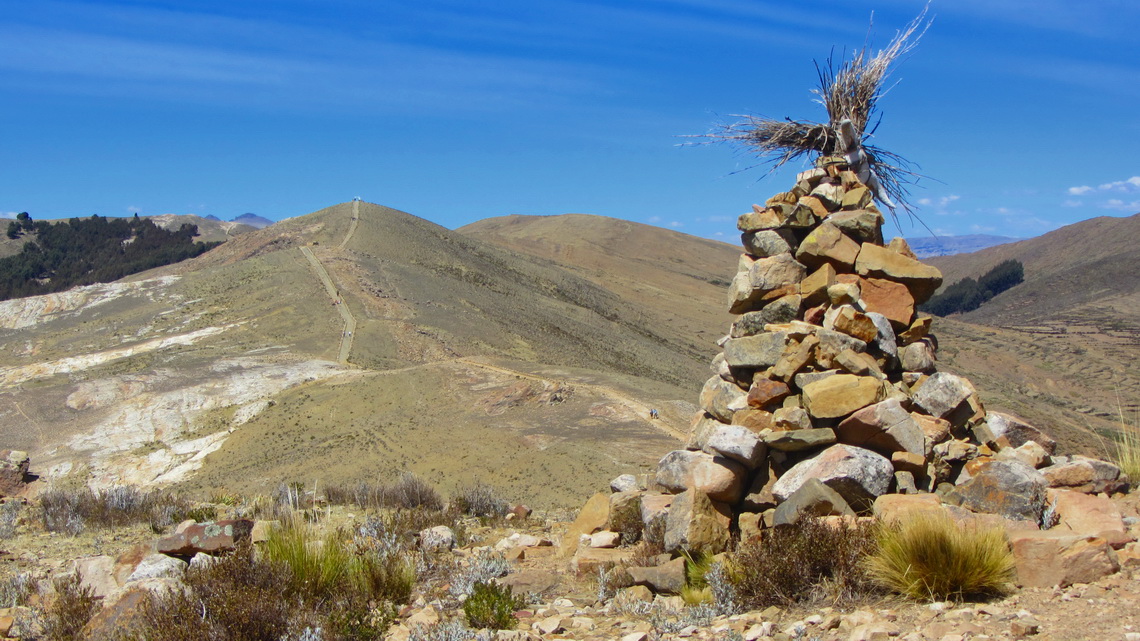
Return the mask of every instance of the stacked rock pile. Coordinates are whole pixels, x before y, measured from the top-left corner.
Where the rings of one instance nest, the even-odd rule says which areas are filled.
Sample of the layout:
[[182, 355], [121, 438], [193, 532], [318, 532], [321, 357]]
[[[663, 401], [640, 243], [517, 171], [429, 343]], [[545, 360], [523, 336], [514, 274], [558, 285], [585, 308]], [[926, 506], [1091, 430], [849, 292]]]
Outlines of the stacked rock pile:
[[977, 513], [991, 513], [1035, 527], [1048, 515], [1050, 487], [1073, 487], [1088, 492], [1114, 492], [1128, 487], [1117, 467], [1094, 459], [1054, 457], [1055, 441], [1012, 415], [986, 412], [973, 385], [963, 377], [938, 370], [930, 317], [916, 314], [916, 306], [927, 300], [943, 282], [939, 270], [919, 261], [901, 237], [884, 244], [881, 231], [884, 220], [869, 190], [840, 158], [823, 157], [814, 169], [800, 173], [794, 186], [738, 218], [744, 249], [728, 293], [728, 307], [737, 316], [712, 363], [713, 374], [704, 385], [686, 448], [668, 453], [660, 462], [654, 479], [638, 488], [618, 481], [609, 502], [609, 528], [628, 528], [631, 520], [646, 528], [662, 521], [666, 550], [695, 549], [716, 553], [724, 549], [735, 527], [746, 538], [765, 528], [794, 523], [804, 516], [871, 514], [877, 498], [889, 494], [937, 494], [936, 501]]

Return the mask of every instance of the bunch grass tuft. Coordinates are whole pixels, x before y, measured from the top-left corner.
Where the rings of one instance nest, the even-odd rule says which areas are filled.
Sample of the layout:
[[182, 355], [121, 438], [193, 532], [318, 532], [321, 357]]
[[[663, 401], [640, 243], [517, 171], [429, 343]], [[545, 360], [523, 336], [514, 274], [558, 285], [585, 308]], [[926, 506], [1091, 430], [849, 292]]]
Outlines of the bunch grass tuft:
[[873, 581], [887, 589], [915, 600], [958, 600], [998, 596], [1007, 592], [1014, 575], [1014, 561], [1002, 529], [967, 523], [958, 523], [943, 515], [914, 515], [904, 520], [880, 525], [877, 537], [877, 550], [866, 558], [866, 570]]

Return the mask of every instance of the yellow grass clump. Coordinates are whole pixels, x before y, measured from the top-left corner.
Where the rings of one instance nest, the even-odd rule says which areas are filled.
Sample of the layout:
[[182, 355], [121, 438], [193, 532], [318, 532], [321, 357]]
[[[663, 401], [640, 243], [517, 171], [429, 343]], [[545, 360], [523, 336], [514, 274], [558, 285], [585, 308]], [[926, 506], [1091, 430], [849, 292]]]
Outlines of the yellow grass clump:
[[990, 597], [1007, 592], [1014, 573], [1014, 561], [1002, 529], [955, 521], [946, 516], [924, 514], [881, 525], [877, 537], [877, 550], [865, 559], [867, 572], [873, 581], [890, 590], [916, 600], [960, 600], [970, 597]]

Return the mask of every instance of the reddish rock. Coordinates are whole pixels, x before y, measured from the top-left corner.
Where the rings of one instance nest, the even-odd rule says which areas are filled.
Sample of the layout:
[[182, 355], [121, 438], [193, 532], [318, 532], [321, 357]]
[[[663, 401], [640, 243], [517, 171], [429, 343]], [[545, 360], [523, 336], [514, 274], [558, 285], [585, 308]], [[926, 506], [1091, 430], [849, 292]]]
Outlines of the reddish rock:
[[26, 486], [29, 469], [30, 459], [27, 453], [23, 451], [5, 450], [0, 450], [0, 497], [12, 496], [18, 493]]
[[859, 283], [863, 305], [866, 312], [873, 312], [881, 314], [888, 319], [896, 330], [905, 330], [909, 328], [915, 312], [915, 304], [914, 299], [905, 285], [888, 280], [876, 278], [861, 278]]
[[783, 382], [760, 377], [758, 377], [753, 382], [747, 395], [747, 401], [749, 406], [756, 408], [765, 408], [770, 405], [779, 402], [789, 395], [791, 391], [787, 384]]
[[1126, 490], [1129, 486], [1127, 475], [1122, 475], [1119, 467], [1106, 461], [1078, 456], [1071, 460], [1040, 469], [1041, 474], [1048, 480], [1050, 487], [1071, 489], [1088, 493], [1113, 493]]
[[922, 456], [926, 453], [925, 437], [922, 429], [896, 399], [888, 399], [857, 411], [839, 423], [835, 433], [839, 442], [867, 448], [889, 456], [893, 452], [906, 451]]
[[1104, 539], [1114, 548], [1120, 548], [1133, 540], [1127, 532], [1121, 513], [1111, 499], [1071, 490], [1060, 490], [1050, 489], [1047, 494], [1059, 521], [1054, 531], [1066, 531], [1074, 534], [1094, 536]]
[[245, 518], [195, 524], [176, 534], [160, 539], [156, 544], [156, 551], [170, 556], [191, 557], [199, 553], [214, 555], [234, 550], [239, 543], [249, 539], [254, 522]]
[[1011, 533], [1010, 540], [1016, 566], [1018, 584], [1024, 587], [1063, 587], [1077, 583], [1090, 583], [1119, 571], [1119, 566], [1115, 553], [1106, 540], [1092, 536], [1068, 535], [1063, 533], [1026, 531]]

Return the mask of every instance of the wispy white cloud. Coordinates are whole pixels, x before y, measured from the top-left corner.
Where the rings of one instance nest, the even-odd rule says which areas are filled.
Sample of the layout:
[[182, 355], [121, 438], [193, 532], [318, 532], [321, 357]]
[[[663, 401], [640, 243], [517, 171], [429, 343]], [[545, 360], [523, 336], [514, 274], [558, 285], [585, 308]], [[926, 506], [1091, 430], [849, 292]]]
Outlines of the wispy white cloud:
[[1062, 207], [1071, 208], [1080, 207], [1085, 206], [1085, 203], [1075, 200], [1069, 199], [1062, 202]]
[[9, 219], [14, 219], [19, 212], [10, 211], [6, 212], [4, 211], [0, 211], [0, 218]]
[[670, 227], [675, 228], [680, 228], [684, 226], [683, 222], [677, 221], [671, 221], [669, 224]]
[[1129, 192], [1140, 191], [1140, 176], [1134, 176], [1124, 180], [1101, 184], [1098, 188], [1103, 191], [1108, 191]]
[[130, 214], [137, 214], [142, 212], [142, 209], [136, 206], [127, 206], [126, 211]]
[[1110, 199], [1101, 205], [1101, 208], [1121, 211], [1140, 212], [1140, 200], [1126, 201], [1119, 199]]
[[1086, 185], [1078, 186], [1067, 188], [1067, 193], [1071, 195], [1083, 195], [1093, 191], [1092, 187]]
[[647, 222], [654, 224], [658, 223], [662, 221], [662, 217], [655, 215], [654, 215], [647, 218]]

